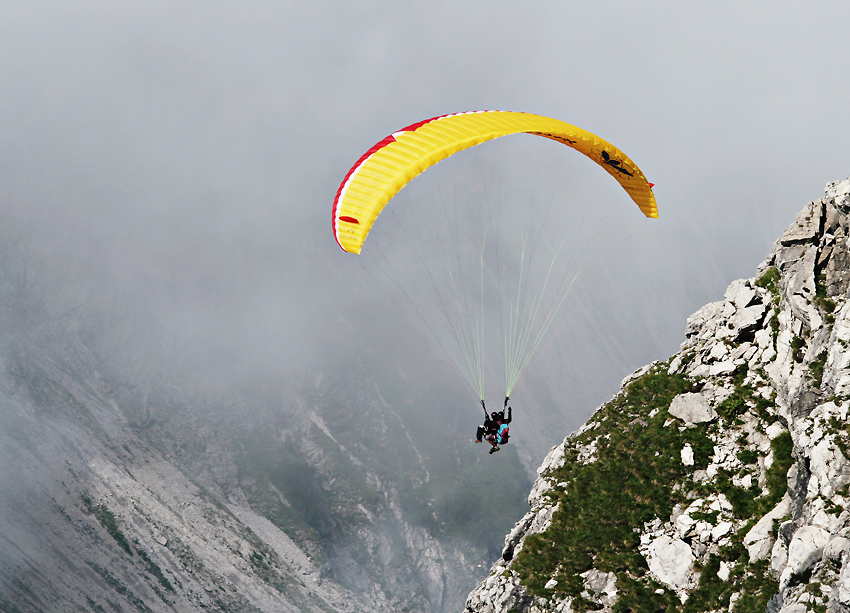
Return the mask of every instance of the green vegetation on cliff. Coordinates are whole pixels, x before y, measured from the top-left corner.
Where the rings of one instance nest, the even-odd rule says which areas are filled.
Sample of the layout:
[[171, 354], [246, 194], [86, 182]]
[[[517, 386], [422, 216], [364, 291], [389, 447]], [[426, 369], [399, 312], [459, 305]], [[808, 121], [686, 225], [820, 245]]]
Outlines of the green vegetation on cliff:
[[[721, 421], [685, 426], [666, 411], [675, 395], [699, 391], [702, 382], [679, 374], [670, 374], [662, 363], [629, 383], [625, 389], [591, 418], [590, 425], [567, 443], [565, 464], [548, 475], [555, 487], [546, 494], [558, 505], [548, 530], [528, 537], [512, 566], [532, 596], [571, 598], [573, 611], [593, 610], [600, 606], [587, 598], [582, 573], [593, 569], [617, 575], [617, 611], [707, 611], [728, 606], [731, 595], [740, 593], [735, 611], [762, 611], [777, 588], [764, 563], [750, 564], [742, 540], [751, 525], [746, 519], [764, 514], [778, 502], [785, 490], [785, 476], [791, 463], [790, 437], [786, 432], [772, 441], [773, 462], [763, 487], [734, 485], [731, 473], [721, 469], [713, 479], [703, 478], [714, 453], [714, 440], [719, 428], [732, 428], [748, 410], [764, 418], [773, 403], [756, 395], [738, 376], [736, 390], [718, 408]], [[673, 591], [651, 578], [639, 537], [649, 522], [669, 519], [677, 503], [686, 508], [695, 498], [722, 494], [732, 503], [731, 517], [741, 526], [717, 552], [708, 556], [696, 570], [701, 571], [699, 586], [685, 605]], [[759, 457], [742, 434], [737, 458], [743, 466], [756, 467]], [[718, 512], [693, 512], [693, 519], [717, 523]], [[688, 445], [693, 449], [694, 465], [684, 465], [681, 450]], [[721, 562], [731, 570], [727, 581], [721, 581], [717, 575]], [[698, 481], [693, 474], [699, 471], [703, 476]]]
[[[592, 568], [618, 574], [619, 606], [640, 610], [654, 610], [672, 607], [676, 596], [668, 590], [656, 593], [662, 586], [654, 582], [634, 581], [647, 575], [646, 563], [639, 550], [640, 534], [634, 530], [657, 517], [669, 517], [674, 505], [684, 495], [672, 491], [671, 485], [684, 480], [688, 471], [681, 461], [680, 451], [687, 442], [693, 447], [696, 468], [706, 468], [713, 448], [706, 425], [681, 430], [663, 425], [671, 416], [665, 411], [676, 394], [697, 391], [695, 383], [681, 375], [670, 375], [660, 366], [631, 382], [623, 393], [601, 408], [592, 419], [606, 434], [602, 437], [597, 429], [589, 429], [572, 441], [571, 449], [596, 439], [597, 459], [589, 463], [578, 463], [576, 454], [550, 476], [559, 484], [551, 494], [560, 505], [547, 531], [528, 537], [513, 566], [530, 593], [543, 596], [560, 595], [574, 597], [574, 610], [590, 605], [582, 599], [583, 581], [580, 574]], [[551, 577], [559, 583], [552, 591], [544, 587]]]

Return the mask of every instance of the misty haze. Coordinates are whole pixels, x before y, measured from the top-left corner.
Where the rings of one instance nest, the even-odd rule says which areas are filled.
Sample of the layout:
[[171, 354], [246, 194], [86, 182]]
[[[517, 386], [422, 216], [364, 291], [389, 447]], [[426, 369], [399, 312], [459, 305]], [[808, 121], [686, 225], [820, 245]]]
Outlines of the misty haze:
[[[0, 7], [0, 609], [4, 611], [458, 611], [503, 555], [507, 536], [529, 509], [529, 495], [546, 454], [584, 424], [634, 370], [679, 352], [689, 315], [722, 297], [732, 280], [751, 276], [804, 203], [820, 198], [822, 185], [848, 176], [847, 5], [829, 2], [807, 7], [722, 2], [693, 8], [667, 1], [648, 7], [622, 2], [577, 6], [499, 2], [332, 3], [60, 2], [41, 0]], [[587, 129], [623, 149], [654, 185], [660, 219], [647, 219], [606, 171], [567, 146], [524, 134], [497, 139], [446, 159], [414, 179], [391, 200], [357, 256], [339, 250], [330, 223], [334, 196], [347, 171], [367, 149], [395, 130], [429, 117], [477, 109], [517, 110], [553, 117]], [[447, 324], [453, 279], [480, 276], [487, 284], [475, 300], [484, 336], [481, 394], [493, 411], [505, 400], [504, 338], [505, 260], [528, 262], [533, 250], [537, 272], [515, 285], [545, 294], [550, 263], [569, 292], [511, 394], [511, 439], [496, 455], [472, 441], [483, 417], [476, 383], [469, 380]], [[448, 253], [471, 268], [447, 274]]]

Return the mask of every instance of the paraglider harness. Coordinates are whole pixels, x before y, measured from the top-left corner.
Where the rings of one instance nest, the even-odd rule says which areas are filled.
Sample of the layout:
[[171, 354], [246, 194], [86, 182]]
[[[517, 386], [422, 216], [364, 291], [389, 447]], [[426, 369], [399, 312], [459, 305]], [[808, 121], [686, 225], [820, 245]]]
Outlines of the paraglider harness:
[[484, 407], [485, 415], [485, 421], [488, 420], [492, 423], [491, 429], [485, 437], [490, 441], [497, 444], [504, 444], [508, 442], [509, 438], [509, 426], [507, 425], [511, 420], [511, 408], [507, 406], [510, 397], [506, 396], [504, 406], [507, 407], [508, 415], [506, 420], [504, 410], [495, 414], [495, 420], [492, 420], [487, 413], [483, 400], [481, 400], [482, 407]]
[[493, 434], [489, 435], [489, 438], [493, 439], [497, 444], [504, 444], [508, 442], [509, 436], [509, 427], [505, 424], [501, 423], [503, 424], [499, 424], [499, 429]]

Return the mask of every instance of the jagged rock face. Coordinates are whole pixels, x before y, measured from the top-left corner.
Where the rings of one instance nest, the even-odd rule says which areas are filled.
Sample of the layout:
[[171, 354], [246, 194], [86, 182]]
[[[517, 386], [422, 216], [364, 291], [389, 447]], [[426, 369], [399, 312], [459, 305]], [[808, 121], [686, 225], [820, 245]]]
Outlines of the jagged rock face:
[[[850, 251], [850, 179], [827, 185], [824, 199], [808, 204], [775, 245], [754, 278], [732, 282], [722, 300], [705, 306], [688, 319], [682, 350], [666, 362], [652, 364], [626, 378], [616, 398], [599, 409], [586, 425], [550, 451], [529, 497], [531, 509], [506, 538], [505, 549], [488, 576], [467, 598], [467, 612], [620, 611], [680, 610], [697, 611], [850, 611], [850, 427], [847, 422], [850, 405]], [[632, 521], [627, 531], [608, 528], [620, 521]], [[620, 500], [619, 512], [611, 512], [605, 505]], [[640, 468], [653, 463], [655, 473]], [[607, 480], [619, 482], [622, 493]]]

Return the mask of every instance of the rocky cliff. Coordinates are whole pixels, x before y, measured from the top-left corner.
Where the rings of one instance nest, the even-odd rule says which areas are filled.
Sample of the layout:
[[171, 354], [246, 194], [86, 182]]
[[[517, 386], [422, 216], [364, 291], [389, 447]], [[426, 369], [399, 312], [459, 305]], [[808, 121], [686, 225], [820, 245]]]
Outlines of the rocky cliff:
[[775, 245], [753, 278], [732, 282], [722, 300], [705, 306], [688, 319], [682, 349], [667, 361], [650, 364], [627, 378], [616, 396], [547, 455], [528, 499], [531, 509], [506, 537], [503, 552], [485, 580], [467, 597], [466, 612], [669, 611], [850, 611], [850, 299], [850, 179], [827, 185], [824, 198], [807, 205]]

